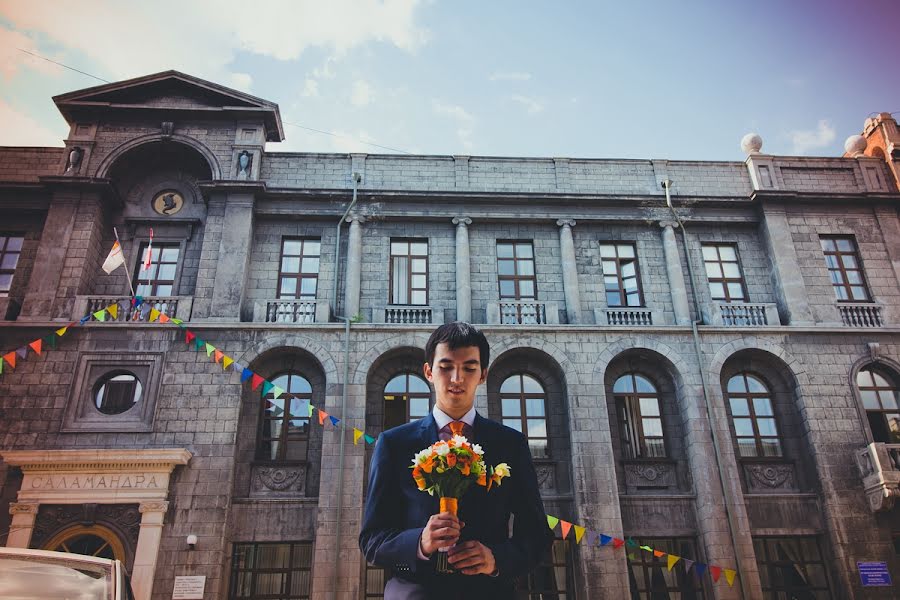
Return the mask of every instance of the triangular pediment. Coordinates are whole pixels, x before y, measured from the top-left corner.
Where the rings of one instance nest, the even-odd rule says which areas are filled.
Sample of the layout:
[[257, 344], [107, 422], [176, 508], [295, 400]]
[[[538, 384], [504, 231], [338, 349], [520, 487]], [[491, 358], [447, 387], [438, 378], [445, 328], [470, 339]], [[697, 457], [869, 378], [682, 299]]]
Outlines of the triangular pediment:
[[150, 110], [184, 112], [236, 112], [266, 114], [266, 120], [273, 131], [269, 131], [267, 137], [270, 141], [283, 138], [277, 104], [230, 88], [176, 71], [167, 71], [151, 75], [79, 90], [54, 97], [54, 101], [67, 120], [87, 111], [95, 112], [101, 110]]

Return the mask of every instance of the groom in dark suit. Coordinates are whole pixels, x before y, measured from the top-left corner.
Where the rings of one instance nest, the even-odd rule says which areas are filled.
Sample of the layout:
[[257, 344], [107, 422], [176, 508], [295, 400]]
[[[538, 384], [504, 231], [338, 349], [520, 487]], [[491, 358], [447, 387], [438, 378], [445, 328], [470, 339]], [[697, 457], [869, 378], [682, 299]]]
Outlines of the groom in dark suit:
[[[385, 568], [391, 576], [385, 587], [385, 600], [514, 599], [513, 579], [530, 571], [552, 544], [553, 533], [549, 530], [527, 441], [522, 433], [476, 414], [474, 403], [476, 388], [486, 380], [490, 349], [484, 334], [470, 324], [458, 322], [437, 327], [426, 344], [425, 376], [434, 386], [436, 403], [430, 416], [386, 431], [379, 437], [371, 463], [364, 518], [358, 542], [368, 561]], [[512, 475], [489, 491], [474, 484], [459, 501], [459, 518], [439, 510], [439, 499], [417, 489], [409, 468], [415, 454], [441, 439], [448, 439], [457, 431], [482, 447], [487, 465], [508, 463]], [[439, 548], [450, 547], [448, 559], [455, 572], [449, 575], [435, 572], [435, 558]]]

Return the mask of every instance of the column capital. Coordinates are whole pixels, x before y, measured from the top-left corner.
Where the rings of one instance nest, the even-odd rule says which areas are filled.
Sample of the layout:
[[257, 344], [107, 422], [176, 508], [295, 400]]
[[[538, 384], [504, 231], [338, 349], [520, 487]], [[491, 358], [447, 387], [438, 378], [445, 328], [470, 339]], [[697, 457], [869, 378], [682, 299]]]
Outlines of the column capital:
[[472, 219], [468, 217], [460, 216], [452, 218], [452, 222], [453, 224], [458, 226], [465, 227], [472, 224]]
[[562, 227], [573, 227], [576, 225], [576, 221], [572, 219], [560, 219], [556, 221], [556, 225]]
[[672, 228], [674, 229], [679, 227], [678, 222], [674, 220], [659, 220], [659, 226], [664, 229], [667, 228]]
[[351, 223], [351, 224], [355, 222], [360, 224], [365, 223], [367, 219], [365, 215], [354, 213], [352, 213], [346, 217], [346, 222]]
[[154, 512], [164, 513], [168, 510], [169, 502], [167, 501], [147, 501], [139, 503], [139, 511], [141, 514], [148, 513], [156, 513]]
[[39, 505], [37, 502], [12, 502], [9, 506], [9, 515], [26, 514], [37, 514]]

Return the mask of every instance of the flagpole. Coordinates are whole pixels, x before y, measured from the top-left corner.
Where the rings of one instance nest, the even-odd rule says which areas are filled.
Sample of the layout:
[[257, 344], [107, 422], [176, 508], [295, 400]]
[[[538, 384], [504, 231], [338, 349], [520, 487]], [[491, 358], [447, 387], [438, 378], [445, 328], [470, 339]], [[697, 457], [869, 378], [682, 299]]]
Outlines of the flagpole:
[[[123, 265], [125, 269], [126, 275], [131, 292], [131, 296], [134, 297], [136, 296], [135, 292], [127, 265], [127, 261], [128, 260], [123, 260]], [[113, 227], [114, 233], [116, 238], [116, 242], [119, 244], [120, 250], [124, 259], [125, 255], [124, 250], [120, 241], [119, 238], [116, 227]]]

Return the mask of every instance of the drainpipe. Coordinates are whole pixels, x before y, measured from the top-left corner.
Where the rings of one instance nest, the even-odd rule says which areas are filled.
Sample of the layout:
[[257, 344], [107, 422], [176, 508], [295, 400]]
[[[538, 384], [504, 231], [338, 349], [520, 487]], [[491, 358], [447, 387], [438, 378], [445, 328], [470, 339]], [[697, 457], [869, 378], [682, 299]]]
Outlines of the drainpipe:
[[[722, 459], [720, 453], [719, 442], [708, 391], [698, 326], [700, 322], [701, 313], [691, 254], [689, 249], [687, 233], [684, 224], [673, 205], [670, 194], [670, 190], [673, 180], [667, 179], [660, 183], [665, 190], [666, 202], [681, 231], [689, 278], [691, 286], [694, 308], [697, 319], [692, 318], [691, 322], [693, 342], [700, 375], [703, 399], [709, 423], [718, 473], [732, 545], [735, 550], [738, 570], [744, 573], [741, 561], [741, 554], [738, 550], [735, 537], [735, 526], [732, 513], [729, 508], [729, 502], [725, 482], [725, 476]], [[745, 588], [745, 578], [739, 577], [741, 584], [740, 589], [742, 599], [751, 595]]]
[[350, 327], [351, 321], [349, 317], [337, 314], [337, 301], [338, 279], [340, 260], [340, 237], [341, 227], [346, 218], [357, 202], [358, 186], [361, 180], [360, 174], [354, 172], [351, 177], [353, 186], [352, 199], [336, 227], [334, 280], [331, 311], [334, 318], [344, 322], [344, 369], [342, 390], [341, 409], [339, 457], [338, 472], [337, 507], [335, 533], [336, 537], [333, 581], [329, 595], [332, 600], [336, 598], [339, 576], [341, 532], [342, 516], [344, 466], [345, 458], [346, 408], [348, 393], [350, 348]]

